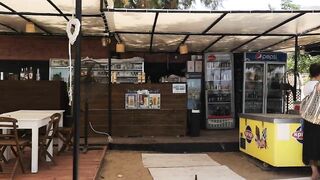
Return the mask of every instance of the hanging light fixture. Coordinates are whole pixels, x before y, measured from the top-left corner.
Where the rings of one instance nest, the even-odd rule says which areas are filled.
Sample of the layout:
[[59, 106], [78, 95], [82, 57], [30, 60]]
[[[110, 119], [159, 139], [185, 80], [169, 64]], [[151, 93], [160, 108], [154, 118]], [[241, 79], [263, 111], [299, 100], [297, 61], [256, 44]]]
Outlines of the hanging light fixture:
[[28, 21], [26, 24], [26, 29], [24, 30], [28, 33], [32, 33], [36, 32], [35, 29], [35, 24], [32, 22]]
[[187, 54], [188, 52], [188, 46], [186, 44], [182, 44], [179, 46], [179, 50], [180, 54]]
[[116, 46], [116, 52], [121, 53], [125, 52], [125, 45], [122, 43], [117, 43]]

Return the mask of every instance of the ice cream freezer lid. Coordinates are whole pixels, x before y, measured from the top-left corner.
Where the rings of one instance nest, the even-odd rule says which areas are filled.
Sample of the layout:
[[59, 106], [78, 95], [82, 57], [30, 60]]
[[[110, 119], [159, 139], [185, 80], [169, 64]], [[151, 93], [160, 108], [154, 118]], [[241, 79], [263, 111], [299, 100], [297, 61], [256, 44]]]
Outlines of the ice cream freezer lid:
[[267, 122], [280, 123], [300, 123], [302, 119], [303, 118], [299, 115], [291, 114], [276, 114], [258, 113], [242, 113], [244, 114], [239, 114], [240, 119], [241, 118], [245, 118], [254, 120], [258, 120]]

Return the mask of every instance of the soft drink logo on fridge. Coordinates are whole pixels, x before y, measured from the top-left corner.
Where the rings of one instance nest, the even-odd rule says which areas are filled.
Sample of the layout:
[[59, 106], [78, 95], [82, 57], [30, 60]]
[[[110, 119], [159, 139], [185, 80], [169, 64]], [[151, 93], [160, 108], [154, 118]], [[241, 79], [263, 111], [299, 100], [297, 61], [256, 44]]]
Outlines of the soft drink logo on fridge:
[[292, 137], [294, 137], [298, 142], [303, 143], [303, 131], [300, 125], [296, 130], [296, 131], [292, 133]]
[[279, 52], [268, 53], [264, 52], [253, 52], [251, 53], [246, 53], [245, 58], [246, 61], [274, 61], [285, 62], [287, 59], [287, 54]]
[[269, 61], [275, 60], [276, 62], [277, 58], [277, 55], [275, 54], [263, 54], [259, 52], [257, 54], [256, 52], [255, 58], [256, 60]]
[[262, 59], [262, 54], [258, 52], [257, 54], [256, 52], [255, 59], [260, 60]]

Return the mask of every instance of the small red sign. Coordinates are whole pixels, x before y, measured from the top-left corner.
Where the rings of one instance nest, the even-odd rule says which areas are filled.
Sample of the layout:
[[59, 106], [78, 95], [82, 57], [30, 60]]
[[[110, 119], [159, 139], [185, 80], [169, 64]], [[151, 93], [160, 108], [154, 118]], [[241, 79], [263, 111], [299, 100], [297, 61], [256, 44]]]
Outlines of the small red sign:
[[215, 61], [216, 60], [216, 56], [213, 54], [209, 55], [208, 56], [208, 61]]

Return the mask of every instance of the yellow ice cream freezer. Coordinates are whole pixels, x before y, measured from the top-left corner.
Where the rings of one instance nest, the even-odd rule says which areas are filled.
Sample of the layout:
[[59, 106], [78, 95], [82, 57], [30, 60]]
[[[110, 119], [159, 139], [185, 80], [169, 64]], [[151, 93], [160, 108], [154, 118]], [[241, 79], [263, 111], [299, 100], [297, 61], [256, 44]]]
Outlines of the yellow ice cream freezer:
[[299, 115], [287, 114], [261, 114], [248, 113], [244, 114], [240, 114], [239, 137], [239, 149], [243, 152], [256, 158], [266, 163], [275, 167], [283, 167], [304, 166], [302, 159], [302, 154], [303, 132], [301, 127], [302, 119]]

